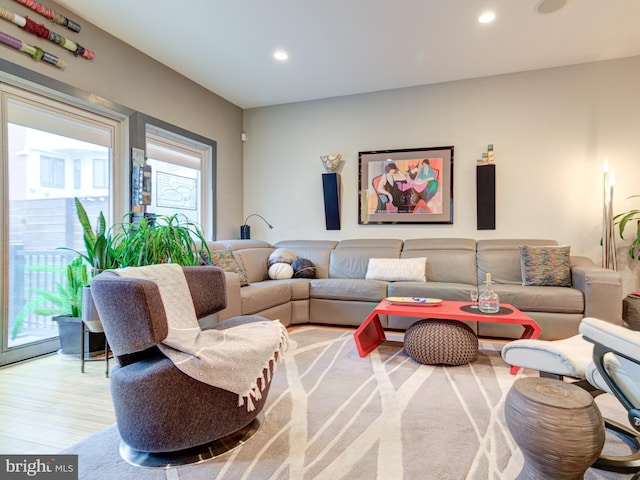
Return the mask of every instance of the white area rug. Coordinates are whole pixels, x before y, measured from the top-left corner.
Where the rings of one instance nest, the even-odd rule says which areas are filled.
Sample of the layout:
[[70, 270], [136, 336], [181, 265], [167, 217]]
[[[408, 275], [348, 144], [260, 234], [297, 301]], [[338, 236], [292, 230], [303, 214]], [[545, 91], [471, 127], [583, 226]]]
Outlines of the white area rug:
[[[536, 375], [534, 371], [524, 371], [513, 377], [499, 355], [499, 345], [481, 342], [479, 359], [472, 364], [454, 367], [420, 365], [408, 358], [399, 342], [388, 341], [366, 358], [359, 358], [353, 339], [353, 331], [309, 326], [290, 332], [290, 347], [275, 375], [265, 412], [265, 421], [260, 430], [244, 445], [215, 459], [197, 465], [164, 470], [139, 468], [128, 465], [118, 455], [119, 438], [115, 427], [109, 427], [63, 453], [79, 453], [80, 479], [152, 479], [156, 480], [269, 479], [344, 479], [371, 480], [421, 479], [456, 480], [516, 479], [524, 460], [504, 424], [504, 400], [513, 382], [522, 375]], [[603, 395], [602, 414], [624, 422], [625, 413], [613, 398]], [[589, 469], [585, 479], [623, 479], [631, 476]]]

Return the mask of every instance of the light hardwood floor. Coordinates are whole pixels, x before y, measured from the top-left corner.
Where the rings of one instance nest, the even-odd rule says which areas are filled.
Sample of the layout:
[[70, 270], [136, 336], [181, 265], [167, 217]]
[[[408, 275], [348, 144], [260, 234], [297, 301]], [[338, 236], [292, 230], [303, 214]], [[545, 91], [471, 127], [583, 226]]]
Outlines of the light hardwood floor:
[[[67, 358], [57, 353], [0, 368], [0, 454], [43, 454], [56, 453], [82, 440], [88, 436], [115, 422], [109, 387], [109, 380], [105, 375], [103, 361], [85, 362], [85, 374], [81, 373], [79, 358]], [[110, 366], [115, 365], [112, 358]]]

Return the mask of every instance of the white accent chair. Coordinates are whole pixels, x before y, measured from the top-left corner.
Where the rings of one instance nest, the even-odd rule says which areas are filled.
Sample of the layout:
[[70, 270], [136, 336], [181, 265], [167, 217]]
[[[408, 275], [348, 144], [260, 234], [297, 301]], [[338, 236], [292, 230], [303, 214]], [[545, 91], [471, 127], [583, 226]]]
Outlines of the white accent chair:
[[576, 379], [575, 383], [590, 392], [594, 397], [606, 392], [615, 396], [627, 411], [629, 421], [635, 431], [619, 423], [605, 419], [605, 424], [607, 428], [625, 437], [634, 450], [633, 454], [622, 456], [601, 455], [593, 466], [603, 470], [625, 473], [633, 473], [640, 472], [640, 389], [640, 333], [602, 320], [586, 317], [580, 323], [578, 335], [566, 339], [554, 341], [534, 340], [516, 340], [504, 346], [501, 355], [507, 364], [540, 371], [540, 376], [563, 379], [565, 377]]

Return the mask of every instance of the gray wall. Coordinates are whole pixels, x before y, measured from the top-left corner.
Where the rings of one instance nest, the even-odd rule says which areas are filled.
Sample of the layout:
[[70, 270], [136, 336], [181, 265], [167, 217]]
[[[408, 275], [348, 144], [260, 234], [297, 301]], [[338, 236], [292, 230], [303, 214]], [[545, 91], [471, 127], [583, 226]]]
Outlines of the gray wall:
[[[244, 213], [262, 213], [276, 228], [269, 230], [259, 221], [252, 223], [252, 237], [273, 241], [297, 238], [340, 239], [354, 237], [415, 238], [424, 236], [484, 238], [551, 238], [572, 246], [572, 254], [589, 256], [599, 263], [602, 214], [602, 167], [604, 157], [616, 171], [617, 181], [614, 198], [614, 211], [623, 211], [639, 204], [625, 198], [639, 193], [640, 163], [640, 56], [625, 59], [336, 98], [246, 110], [244, 114], [244, 129], [248, 136], [244, 149]], [[454, 180], [454, 225], [358, 225], [358, 151], [450, 145], [455, 147]], [[495, 231], [476, 231], [475, 162], [491, 142], [495, 145], [497, 170], [497, 214]], [[342, 230], [325, 231], [320, 154], [341, 153], [346, 162], [342, 171]], [[625, 293], [638, 286], [639, 264], [627, 260], [625, 242], [618, 241], [619, 260], [626, 279]]]
[[95, 52], [96, 58], [90, 61], [83, 58], [76, 58], [67, 50], [49, 41], [40, 39], [5, 20], [0, 20], [0, 30], [29, 44], [36, 45], [66, 61], [68, 65], [64, 71], [43, 62], [36, 62], [27, 55], [4, 45], [0, 45], [0, 57], [21, 66], [86, 92], [94, 96], [93, 101], [100, 103], [104, 99], [141, 112], [211, 139], [217, 141], [218, 171], [225, 174], [218, 176], [217, 194], [219, 209], [217, 228], [218, 238], [228, 238], [234, 236], [242, 219], [242, 143], [240, 139], [242, 128], [242, 110], [234, 105], [182, 76], [57, 5], [52, 5], [55, 11], [79, 22], [83, 28], [78, 35], [61, 26], [50, 23], [47, 19], [12, 0], [0, 0], [0, 6], [23, 16], [28, 16], [35, 21]]

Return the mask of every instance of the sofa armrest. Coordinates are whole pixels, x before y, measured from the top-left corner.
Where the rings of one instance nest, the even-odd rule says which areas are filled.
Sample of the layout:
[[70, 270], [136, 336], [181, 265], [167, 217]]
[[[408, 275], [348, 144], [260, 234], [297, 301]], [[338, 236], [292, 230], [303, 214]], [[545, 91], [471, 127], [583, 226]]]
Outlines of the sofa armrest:
[[622, 282], [620, 273], [615, 271], [597, 266], [591, 261], [585, 261], [579, 256], [575, 263], [572, 257], [571, 274], [573, 287], [582, 291], [585, 303], [584, 312], [584, 317], [595, 317], [617, 325], [622, 325]]
[[225, 272], [226, 294], [226, 308], [220, 311], [218, 317], [220, 322], [221, 321], [237, 316], [241, 315], [241, 291], [240, 277], [238, 274], [231, 272]]

